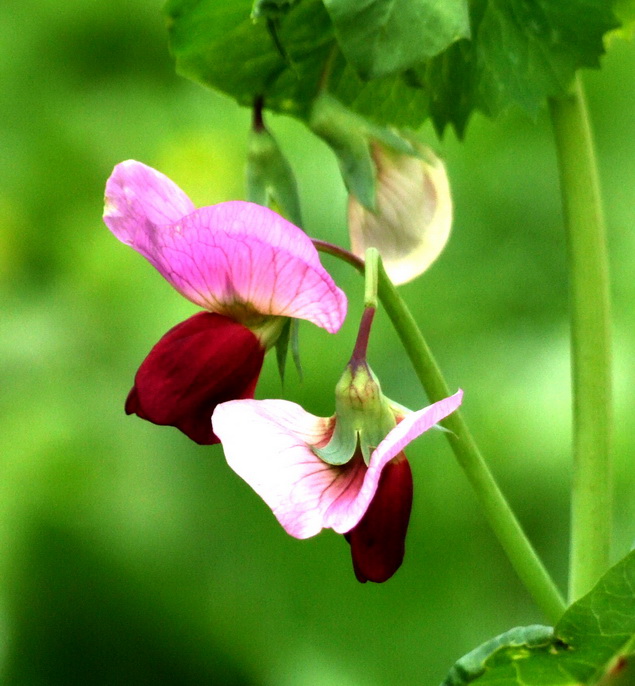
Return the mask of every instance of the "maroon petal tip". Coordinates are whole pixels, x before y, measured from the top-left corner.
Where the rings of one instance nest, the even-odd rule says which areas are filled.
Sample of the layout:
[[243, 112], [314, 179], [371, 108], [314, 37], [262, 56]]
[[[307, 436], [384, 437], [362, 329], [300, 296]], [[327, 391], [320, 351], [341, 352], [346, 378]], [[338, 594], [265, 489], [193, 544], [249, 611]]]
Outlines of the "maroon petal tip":
[[402, 564], [405, 551], [405, 540], [411, 511], [413, 486], [410, 465], [401, 453], [385, 466], [381, 475], [376, 493], [361, 521], [345, 536], [351, 547], [353, 567], [356, 577], [361, 583], [370, 582], [381, 583], [392, 577]]
[[152, 349], [137, 371], [135, 383], [126, 400], [125, 407], [126, 414], [135, 414], [157, 425], [170, 425], [179, 429], [198, 444], [208, 445], [220, 442], [212, 430], [211, 416], [216, 406], [222, 402], [235, 399], [252, 398], [262, 366], [265, 352], [255, 335], [241, 324], [219, 314], [201, 312], [180, 323], [167, 332]]

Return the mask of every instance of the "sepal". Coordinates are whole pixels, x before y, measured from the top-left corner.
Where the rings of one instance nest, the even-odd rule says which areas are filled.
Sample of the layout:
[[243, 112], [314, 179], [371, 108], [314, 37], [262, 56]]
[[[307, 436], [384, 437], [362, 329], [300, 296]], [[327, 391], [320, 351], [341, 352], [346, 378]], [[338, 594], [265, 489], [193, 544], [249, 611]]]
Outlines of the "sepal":
[[281, 382], [284, 386], [286, 363], [290, 337], [291, 319], [287, 319], [283, 327], [279, 337], [275, 344], [276, 352], [276, 358], [278, 370]]
[[418, 156], [417, 152], [410, 143], [388, 129], [371, 123], [363, 117], [348, 109], [333, 97], [323, 92], [314, 102], [309, 123], [311, 130], [329, 145], [337, 157], [341, 173], [347, 188], [368, 211], [374, 211], [376, 206], [375, 166], [372, 157], [370, 147], [372, 141], [377, 141], [398, 153]]
[[336, 418], [335, 429], [329, 442], [323, 447], [314, 449], [315, 453], [325, 462], [332, 465], [343, 465], [350, 461], [359, 449], [366, 465], [369, 465], [372, 453], [396, 425], [395, 417], [390, 400], [383, 395], [379, 381], [368, 365], [351, 363], [346, 368], [335, 389], [336, 401]]
[[302, 226], [302, 221], [299, 196], [296, 180], [290, 165], [279, 148], [275, 139], [266, 128], [260, 127], [250, 130], [247, 157], [246, 178], [247, 196], [248, 200], [263, 206], [267, 206], [283, 216], [297, 226]]

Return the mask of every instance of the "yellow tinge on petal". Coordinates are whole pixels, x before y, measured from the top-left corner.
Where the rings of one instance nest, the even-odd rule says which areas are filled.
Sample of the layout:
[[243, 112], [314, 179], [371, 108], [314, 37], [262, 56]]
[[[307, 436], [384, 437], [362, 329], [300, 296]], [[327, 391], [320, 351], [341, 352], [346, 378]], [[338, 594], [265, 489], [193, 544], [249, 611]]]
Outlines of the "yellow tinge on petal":
[[377, 169], [376, 184], [376, 209], [374, 213], [365, 209], [353, 195], [349, 195], [348, 218], [352, 252], [362, 258], [368, 246], [378, 249], [389, 277], [395, 284], [403, 284], [422, 274], [441, 253], [449, 237], [452, 220], [452, 204], [448, 179], [444, 165], [429, 149], [420, 145], [416, 146], [421, 158], [393, 152], [377, 143], [372, 143], [372, 156]]

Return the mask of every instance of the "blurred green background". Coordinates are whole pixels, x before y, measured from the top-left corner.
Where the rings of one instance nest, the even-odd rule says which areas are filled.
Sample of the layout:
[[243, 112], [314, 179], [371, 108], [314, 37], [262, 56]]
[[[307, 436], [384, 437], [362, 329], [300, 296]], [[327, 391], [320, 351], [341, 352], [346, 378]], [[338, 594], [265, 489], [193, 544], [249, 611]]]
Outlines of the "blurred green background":
[[[200, 205], [244, 197], [243, 176], [249, 112], [175, 75], [159, 3], [139, 0], [2, 0], [0, 11], [0, 683], [9, 685], [136, 684], [252, 684], [276, 686], [358, 686], [438, 684], [453, 661], [480, 642], [515, 625], [544, 621], [522, 588], [480, 514], [473, 495], [440, 433], [426, 435], [408, 450], [415, 478], [415, 499], [404, 567], [384, 586], [356, 583], [346, 542], [330, 531], [303, 542], [287, 536], [261, 501], [225, 464], [220, 447], [197, 447], [174, 429], [154, 426], [124, 414], [123, 403], [139, 363], [163, 332], [195, 311], [143, 259], [113, 238], [101, 221], [103, 187], [115, 163], [132, 157], [166, 172]], [[570, 458], [567, 284], [556, 167], [549, 122], [544, 112], [536, 123], [512, 114], [497, 124], [475, 116], [463, 144], [450, 135], [437, 147], [447, 160], [455, 201], [455, 230], [445, 253], [425, 276], [402, 289], [453, 387], [465, 388], [465, 414], [492, 467], [542, 556], [562, 586], [566, 579]], [[635, 117], [635, 45], [615, 42], [600, 72], [585, 75], [595, 132], [610, 235], [614, 304], [616, 408], [616, 559], [627, 552], [635, 536], [635, 514], [632, 423], [635, 332]], [[351, 349], [360, 310], [361, 281], [349, 268], [325, 257], [325, 263], [351, 300], [349, 320], [335, 339], [306, 323], [301, 327], [305, 383], [289, 369], [286, 388], [279, 386], [273, 357], [268, 358], [257, 396], [293, 398], [318, 415], [333, 411], [333, 387]], [[307, 228], [314, 236], [346, 244], [344, 191], [333, 158], [299, 123], [274, 116], [268, 120], [298, 174]], [[371, 342], [370, 359], [389, 396], [414, 408], [426, 403], [405, 356], [382, 314]]]

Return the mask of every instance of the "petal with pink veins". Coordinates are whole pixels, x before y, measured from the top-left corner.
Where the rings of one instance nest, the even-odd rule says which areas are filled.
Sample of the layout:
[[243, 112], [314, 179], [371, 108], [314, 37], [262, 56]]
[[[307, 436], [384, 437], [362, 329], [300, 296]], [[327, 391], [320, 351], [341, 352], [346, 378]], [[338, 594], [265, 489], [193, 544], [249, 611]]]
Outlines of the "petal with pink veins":
[[309, 414], [297, 404], [281, 400], [227, 402], [217, 407], [212, 418], [214, 429], [221, 440], [229, 466], [256, 491], [270, 508], [287, 533], [297, 538], [309, 538], [328, 526], [341, 534], [356, 525], [369, 503], [358, 500], [367, 472], [366, 466], [361, 458], [352, 461], [343, 467], [335, 467], [324, 462], [311, 450], [311, 446], [326, 444], [333, 430], [333, 418], [322, 418]]
[[159, 270], [176, 289], [193, 302], [207, 309], [232, 316], [243, 307], [260, 314], [289, 316], [308, 320], [332, 333], [340, 328], [346, 313], [346, 298], [320, 263], [318, 255], [309, 237], [298, 228], [267, 208], [247, 202], [234, 201], [198, 209], [173, 226], [171, 231], [162, 233], [155, 260]]
[[267, 208], [249, 202], [232, 201], [196, 210], [185, 194], [164, 175], [138, 162], [128, 161], [116, 166], [107, 184], [104, 221], [116, 236], [148, 259], [181, 294], [201, 307], [248, 323], [256, 315], [279, 315], [306, 319], [334, 334], [339, 329], [346, 315], [346, 297], [323, 268], [311, 240], [302, 230]]
[[[307, 538], [316, 534], [323, 528], [332, 528], [338, 533], [346, 533], [359, 523], [374, 497], [384, 466], [400, 452], [403, 446], [434, 425], [459, 406], [462, 397], [460, 392], [410, 416], [395, 427], [373, 453], [368, 469], [359, 455], [345, 465], [335, 466], [325, 463], [313, 452], [312, 447], [323, 447], [331, 437], [335, 419], [317, 417], [305, 411], [297, 404], [281, 400], [242, 400], [226, 402], [216, 407], [212, 419], [214, 430], [222, 442], [227, 462], [265, 501], [288, 534], [298, 538]], [[398, 431], [406, 423], [406, 430]]]

